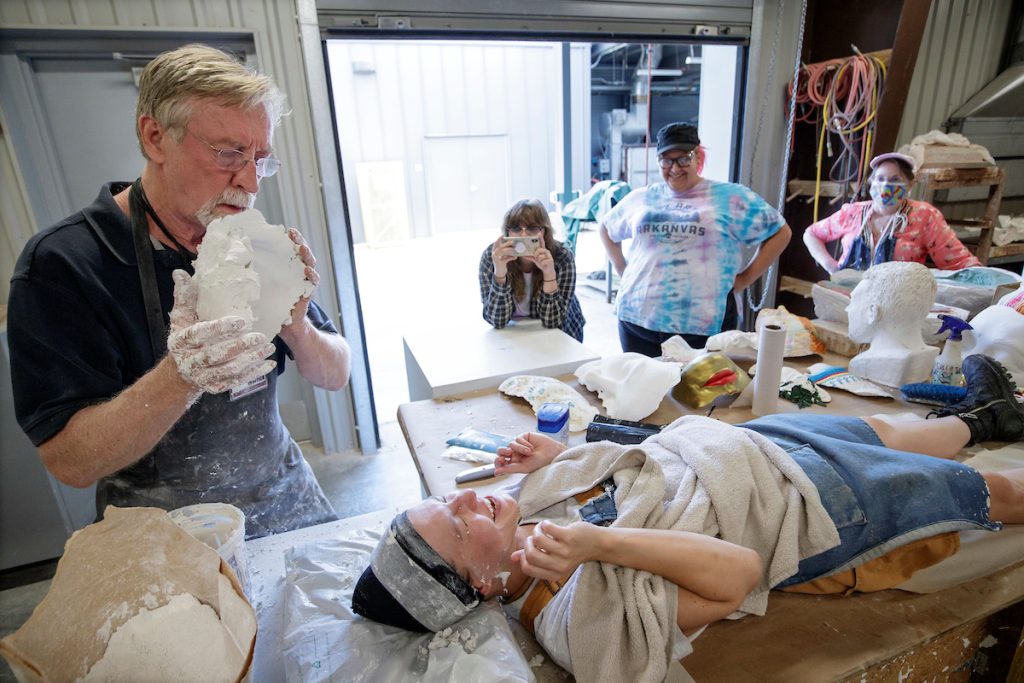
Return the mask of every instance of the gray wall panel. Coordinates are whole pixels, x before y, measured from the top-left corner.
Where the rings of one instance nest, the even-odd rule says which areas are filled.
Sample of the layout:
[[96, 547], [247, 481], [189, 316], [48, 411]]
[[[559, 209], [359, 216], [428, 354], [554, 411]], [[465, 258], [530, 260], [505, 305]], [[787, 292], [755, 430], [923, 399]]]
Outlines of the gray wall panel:
[[916, 136], [941, 127], [947, 117], [998, 74], [1000, 57], [1005, 41], [1012, 3], [999, 0], [933, 0], [911, 84], [897, 141], [897, 146], [907, 143]]

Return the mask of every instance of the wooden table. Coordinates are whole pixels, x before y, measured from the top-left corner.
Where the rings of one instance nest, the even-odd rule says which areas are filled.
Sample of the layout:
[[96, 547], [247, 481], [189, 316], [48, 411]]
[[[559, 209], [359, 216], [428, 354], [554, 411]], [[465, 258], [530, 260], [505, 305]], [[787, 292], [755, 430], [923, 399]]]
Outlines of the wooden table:
[[[1006, 672], [1015, 653], [1024, 617], [1024, 562], [993, 575], [926, 596], [894, 590], [845, 598], [808, 596], [772, 591], [766, 616], [712, 624], [694, 643], [695, 653], [683, 660], [684, 667], [698, 681], [875, 681], [904, 680], [913, 670], [913, 680], [965, 680], [988, 664], [988, 671]], [[455, 490], [454, 475], [470, 466], [440, 457], [448, 439], [466, 426], [511, 436], [535, 428], [536, 419], [527, 402], [489, 389], [438, 400], [420, 401], [399, 406], [398, 418], [427, 491], [432, 495]], [[828, 408], [813, 406], [807, 411], [852, 415], [911, 413], [923, 415], [927, 407], [898, 400], [863, 398], [832, 390], [833, 401]], [[679, 415], [707, 412], [690, 410], [669, 395], [645, 421], [665, 425]], [[752, 418], [749, 409], [717, 408], [713, 415], [732, 424]], [[515, 482], [522, 474], [476, 482], [475, 489], [487, 493]], [[787, 360], [787, 364], [800, 369], [820, 360], [838, 365], [847, 359], [813, 357]], [[597, 397], [580, 386], [572, 375], [559, 377], [600, 407]], [[584, 432], [571, 435], [570, 444], [583, 443]], [[782, 411], [797, 411], [796, 406], [780, 400]]]
[[[446, 446], [446, 441], [468, 427], [512, 437], [526, 431], [536, 430], [536, 416], [525, 399], [507, 396], [491, 388], [439, 399], [418, 401], [401, 405], [398, 410], [398, 419], [428, 495], [444, 494], [458, 488], [453, 477], [472, 465], [440, 457]], [[812, 406], [804, 411], [849, 415], [912, 413], [924, 416], [929, 408], [922, 405], [884, 398], [865, 398], [836, 390], [830, 392], [833, 400], [829, 407]], [[642, 421], [664, 426], [683, 414], [707, 414], [708, 408], [694, 410], [679, 402], [669, 392], [656, 410]], [[749, 408], [715, 408], [713, 416], [734, 425], [754, 418]], [[787, 365], [803, 370], [818, 361], [843, 366], [850, 360], [829, 354], [824, 357], [814, 356], [788, 360]], [[486, 492], [504, 487], [518, 480], [523, 475], [508, 475], [463, 486]], [[573, 375], [560, 375], [559, 379], [578, 391], [605, 415], [598, 396], [584, 388]], [[800, 412], [796, 405], [780, 399], [779, 412]], [[570, 445], [585, 443], [585, 432], [570, 433]]]
[[599, 355], [560, 330], [544, 328], [539, 320], [529, 319], [511, 321], [507, 327], [497, 330], [481, 319], [446, 321], [436, 327], [419, 326], [403, 335], [408, 386], [411, 400], [439, 398], [497, 386], [507, 377], [522, 374], [553, 376], [571, 372], [585, 362], [600, 359]]

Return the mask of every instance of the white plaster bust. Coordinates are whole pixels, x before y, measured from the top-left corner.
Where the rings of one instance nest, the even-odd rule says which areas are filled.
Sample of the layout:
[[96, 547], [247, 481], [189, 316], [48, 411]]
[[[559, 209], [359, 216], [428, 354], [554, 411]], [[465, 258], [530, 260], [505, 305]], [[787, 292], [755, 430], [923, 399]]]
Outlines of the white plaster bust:
[[964, 332], [962, 352], [964, 356], [979, 354], [990, 356], [1005, 366], [1018, 386], [1024, 386], [1024, 314], [1018, 313], [1015, 309], [1002, 305], [993, 305], [979, 312], [970, 322], [973, 328]]
[[851, 295], [851, 302], [847, 310], [849, 321], [849, 335], [852, 340], [871, 344], [868, 349], [852, 359], [849, 366], [852, 373], [890, 387], [897, 387], [907, 383], [928, 381], [938, 349], [925, 344], [922, 337], [921, 326], [935, 300], [936, 286], [933, 276], [925, 266], [911, 262], [889, 262], [870, 267]]

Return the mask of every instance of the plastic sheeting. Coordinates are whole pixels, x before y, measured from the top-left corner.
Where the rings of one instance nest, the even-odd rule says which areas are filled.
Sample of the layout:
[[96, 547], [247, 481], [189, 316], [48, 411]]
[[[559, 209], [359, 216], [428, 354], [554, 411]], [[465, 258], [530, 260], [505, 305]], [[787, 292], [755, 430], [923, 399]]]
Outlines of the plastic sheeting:
[[504, 614], [495, 603], [489, 601], [445, 632], [419, 634], [376, 623], [354, 614], [351, 608], [352, 591], [381, 535], [377, 531], [360, 530], [344, 538], [295, 547], [286, 556], [285, 620], [282, 653], [287, 680], [308, 682], [345, 681], [356, 683], [412, 682], [419, 683], [454, 683], [533, 682], [535, 678], [518, 645]]

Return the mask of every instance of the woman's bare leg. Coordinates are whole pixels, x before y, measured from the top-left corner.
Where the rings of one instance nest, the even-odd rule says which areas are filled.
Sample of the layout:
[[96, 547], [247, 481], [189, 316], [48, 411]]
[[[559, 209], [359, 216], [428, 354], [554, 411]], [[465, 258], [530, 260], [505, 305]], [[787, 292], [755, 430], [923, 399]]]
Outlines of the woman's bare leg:
[[945, 459], [953, 459], [967, 444], [971, 437], [970, 431], [965, 422], [958, 417], [952, 416], [928, 420], [890, 421], [884, 416], [872, 416], [862, 418], [876, 433], [885, 446], [892, 449], [922, 454]]
[[988, 484], [990, 495], [990, 518], [994, 520], [1009, 524], [1015, 524], [1024, 523], [1024, 468], [1017, 468], [996, 472], [980, 472]]

